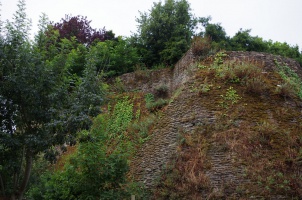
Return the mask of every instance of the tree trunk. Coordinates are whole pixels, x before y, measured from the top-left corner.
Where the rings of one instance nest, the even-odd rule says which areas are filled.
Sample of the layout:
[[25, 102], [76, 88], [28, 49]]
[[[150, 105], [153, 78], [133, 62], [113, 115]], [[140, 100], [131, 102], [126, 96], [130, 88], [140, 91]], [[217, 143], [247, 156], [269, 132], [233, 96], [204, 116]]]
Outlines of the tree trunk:
[[16, 199], [21, 200], [23, 199], [23, 196], [26, 189], [27, 185], [28, 184], [31, 172], [33, 160], [33, 156], [31, 151], [29, 149], [26, 154], [26, 163], [24, 175], [23, 180], [16, 195]]
[[2, 196], [5, 196], [5, 190], [3, 181], [2, 176], [0, 173], [0, 185]]

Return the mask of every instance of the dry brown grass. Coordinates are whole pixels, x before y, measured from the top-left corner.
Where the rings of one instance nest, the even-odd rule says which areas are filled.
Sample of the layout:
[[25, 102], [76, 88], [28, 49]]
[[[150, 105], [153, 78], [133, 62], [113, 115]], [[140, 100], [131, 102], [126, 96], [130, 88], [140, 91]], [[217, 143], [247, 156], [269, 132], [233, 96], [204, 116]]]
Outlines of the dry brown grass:
[[284, 83], [277, 85], [276, 90], [276, 94], [280, 95], [281, 97], [288, 98], [293, 98], [297, 96], [297, 93], [294, 86], [290, 84], [285, 82], [286, 83]]
[[155, 192], [154, 199], [181, 199], [185, 198], [194, 199], [202, 199], [201, 191], [210, 191], [210, 181], [208, 177], [205, 173], [206, 169], [210, 168], [210, 164], [206, 157], [206, 153], [208, 148], [208, 144], [203, 136], [195, 134], [183, 134], [182, 145], [181, 143], [178, 147], [179, 154], [174, 163], [171, 167], [172, 169], [166, 171], [163, 176], [160, 185]]
[[[159, 187], [156, 194], [163, 199], [196, 199], [206, 196], [210, 199], [232, 199], [232, 197], [225, 197], [225, 188], [213, 190], [207, 173], [211, 167], [209, 160], [208, 148], [214, 146], [218, 149], [235, 156], [233, 166], [244, 170], [243, 178], [249, 181], [236, 185], [229, 185], [229, 187], [238, 187], [240, 194], [233, 194], [235, 199], [248, 199], [252, 196], [259, 196], [264, 199], [268, 199], [281, 196], [297, 199], [302, 199], [302, 166], [302, 138], [301, 134], [302, 126], [301, 109], [290, 97], [294, 95], [289, 88], [284, 88], [284, 91], [276, 91], [277, 84], [283, 82], [276, 72], [265, 72], [263, 64], [248, 59], [245, 63], [224, 61], [224, 65], [216, 66], [210, 65], [200, 68], [196, 73], [193, 80], [188, 85], [188, 91], [196, 93], [196, 98], [205, 109], [216, 112], [215, 123], [203, 123], [198, 134], [183, 134], [183, 143], [178, 148], [178, 156], [173, 165], [163, 176], [162, 183]], [[231, 86], [235, 88], [238, 93], [242, 98], [239, 102], [230, 108], [220, 108], [219, 103], [221, 96]], [[207, 84], [211, 84], [211, 88], [206, 93], [196, 90]], [[193, 121], [188, 118], [186, 122]], [[209, 62], [214, 60], [213, 56]]]
[[75, 146], [67, 146], [67, 151], [61, 154], [58, 159], [56, 163], [52, 166], [50, 167], [56, 171], [63, 170], [64, 166], [68, 161], [70, 157], [71, 156], [75, 153], [77, 149], [77, 145], [73, 145]]
[[246, 167], [247, 173], [247, 178], [251, 181], [244, 185], [244, 188], [249, 188], [250, 192], [269, 198], [273, 195], [286, 195], [298, 197], [301, 197], [302, 193], [300, 188], [302, 184], [301, 167], [300, 161], [302, 157], [301, 152], [302, 151], [298, 128], [289, 130], [280, 127], [281, 125], [275, 120], [261, 121], [255, 126], [247, 121], [243, 121], [238, 125], [227, 128], [225, 130], [217, 131], [212, 135], [213, 140], [220, 145], [226, 145], [228, 151], [236, 153], [238, 159], [238, 163], [243, 162]]
[[207, 56], [211, 48], [211, 39], [208, 37], [199, 37], [197, 36], [193, 38], [192, 43], [192, 52], [194, 56], [197, 56], [202, 58], [203, 59]]

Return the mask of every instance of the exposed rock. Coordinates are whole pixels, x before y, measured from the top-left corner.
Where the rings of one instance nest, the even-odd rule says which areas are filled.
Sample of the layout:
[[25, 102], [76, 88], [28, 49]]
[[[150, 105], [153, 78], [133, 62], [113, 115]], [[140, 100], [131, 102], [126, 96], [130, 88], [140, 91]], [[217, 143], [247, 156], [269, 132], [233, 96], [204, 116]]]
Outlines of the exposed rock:
[[273, 55], [268, 53], [256, 52], [230, 51], [225, 53], [228, 55], [228, 59], [238, 61], [251, 62], [259, 64], [264, 66], [264, 68], [267, 72], [271, 72], [272, 71], [277, 70], [277, 68], [275, 62], [276, 61], [280, 64], [290, 66], [290, 68], [294, 71], [301, 77], [302, 77], [302, 68], [297, 61], [296, 61], [292, 59], [276, 55]]
[[[122, 75], [120, 78], [124, 83], [127, 90], [139, 90], [145, 93], [153, 93], [154, 89], [162, 85], [168, 86], [170, 96], [177, 90], [179, 94], [173, 100], [166, 108], [163, 115], [153, 130], [152, 138], [143, 145], [131, 163], [130, 172], [134, 179], [143, 183], [148, 188], [154, 187], [159, 177], [166, 165], [176, 153], [180, 132], [191, 132], [195, 130], [197, 126], [208, 123], [215, 123], [215, 110], [208, 110], [198, 98], [196, 98], [196, 93], [189, 93], [189, 86], [194, 84], [192, 64], [194, 63], [194, 57], [191, 51], [188, 51], [173, 69], [165, 69], [153, 71], [141, 72], [136, 72]], [[234, 185], [233, 189], [247, 180], [242, 179], [243, 175], [243, 171], [240, 166], [235, 167], [231, 164], [235, 156], [227, 152], [220, 151], [216, 149], [210, 149], [207, 156], [210, 158], [212, 168], [205, 173], [209, 177], [212, 188], [220, 188], [226, 184], [230, 184]], [[302, 78], [302, 68], [298, 63], [292, 59], [286, 58], [265, 53], [253, 52], [226, 52], [227, 59], [242, 62], [252, 62], [257, 63], [263, 66], [266, 72], [270, 72], [277, 69], [275, 61], [287, 65]], [[284, 197], [281, 196], [274, 199], [281, 199]]]

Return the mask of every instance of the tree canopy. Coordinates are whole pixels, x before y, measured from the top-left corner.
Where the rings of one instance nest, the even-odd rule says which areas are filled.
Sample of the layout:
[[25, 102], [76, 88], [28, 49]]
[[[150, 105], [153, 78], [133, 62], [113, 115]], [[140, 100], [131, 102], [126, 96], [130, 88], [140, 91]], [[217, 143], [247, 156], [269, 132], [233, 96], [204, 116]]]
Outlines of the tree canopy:
[[[75, 144], [76, 133], [80, 142], [77, 158], [65, 166], [69, 169], [63, 172], [41, 178], [48, 187], [41, 186], [41, 190], [45, 191], [45, 195], [54, 199], [61, 195], [66, 195], [72, 199], [77, 192], [81, 193], [83, 199], [93, 196], [97, 199], [102, 193], [106, 199], [109, 195], [123, 196], [124, 192], [125, 175], [128, 169], [127, 158], [127, 149], [132, 143], [125, 148], [122, 142], [116, 144], [112, 141], [116, 135], [123, 133], [134, 118], [131, 113], [133, 105], [126, 99], [115, 105], [112, 111], [108, 105], [108, 115], [98, 116], [101, 123], [99, 127], [86, 132], [90, 128], [93, 118], [100, 113], [100, 106], [105, 98], [105, 86], [101, 79], [114, 77], [134, 71], [136, 67], [144, 65], [150, 68], [160, 65], [167, 66], [174, 65], [190, 47], [194, 36], [198, 35], [193, 42], [201, 38], [197, 53], [208, 55], [219, 50], [246, 51], [261, 51], [293, 58], [302, 63], [302, 54], [297, 46], [292, 46], [286, 43], [266, 41], [260, 37], [251, 35], [251, 30], [240, 30], [232, 37], [228, 36], [221, 24], [210, 23], [210, 17], [198, 18], [191, 13], [190, 5], [187, 0], [168, 0], [155, 3], [149, 12], [140, 12], [140, 16], [136, 19], [138, 23], [137, 32], [128, 38], [119, 36], [115, 37], [114, 33], [105, 29], [93, 29], [87, 17], [66, 15], [61, 21], [56, 23], [50, 22], [45, 14], [41, 16], [38, 33], [32, 42], [29, 36], [31, 24], [26, 16], [25, 7], [25, 0], [19, 0], [18, 9], [12, 22], [0, 23], [0, 182], [0, 198], [4, 196], [13, 199], [22, 199], [29, 181], [33, 166], [40, 154], [52, 163], [56, 160], [55, 149], [64, 144]], [[107, 151], [107, 145], [111, 143], [116, 151]], [[56, 184], [57, 180], [65, 183], [64, 188]], [[81, 186], [85, 184], [90, 189], [85, 191]], [[199, 27], [204, 27], [204, 31], [197, 31]], [[52, 192], [55, 187], [57, 191], [56, 195]], [[124, 141], [121, 135], [118, 141]], [[78, 185], [72, 184], [78, 180]], [[69, 189], [76, 186], [74, 190]]]
[[299, 46], [292, 46], [283, 41], [283, 43], [279, 42], [274, 42], [271, 40], [266, 41], [262, 38], [258, 36], [253, 36], [249, 33], [251, 33], [251, 29], [245, 30], [241, 29], [232, 37], [228, 37], [223, 27], [219, 24], [206, 23], [205, 27], [205, 31], [204, 36], [211, 38], [212, 42], [212, 48], [216, 51], [220, 50], [241, 51], [250, 51], [265, 52], [292, 58], [298, 61], [302, 67], [302, 54], [299, 50]]
[[1, 46], [0, 59], [0, 104], [1, 112], [0, 119], [1, 123], [0, 132], [0, 183], [1, 193], [5, 196], [11, 196], [12, 199], [22, 199], [29, 180], [33, 163], [37, 154], [41, 152], [45, 151], [55, 145], [59, 145], [67, 142], [78, 131], [84, 129], [88, 129], [91, 124], [91, 116], [95, 116], [99, 111], [99, 106], [102, 101], [101, 89], [98, 84], [98, 78], [96, 75], [95, 56], [93, 52], [88, 54], [84, 72], [82, 77], [78, 79], [78, 84], [72, 84], [72, 80], [69, 75], [68, 71], [60, 65], [64, 60], [63, 56], [52, 60], [45, 60], [43, 45], [39, 42], [47, 40], [46, 35], [38, 35], [36, 43], [30, 42], [28, 35], [30, 24], [26, 17], [24, 0], [19, 0], [18, 8], [13, 22], [8, 22], [1, 31], [0, 46]]
[[77, 41], [83, 44], [88, 44], [88, 45], [92, 44], [95, 40], [101, 41], [110, 40], [114, 39], [114, 35], [116, 35], [111, 31], [107, 31], [106, 32], [105, 27], [101, 29], [97, 30], [98, 29], [93, 29], [90, 25], [91, 21], [88, 21], [87, 17], [81, 16], [80, 15], [76, 16], [66, 15], [64, 19], [63, 17], [60, 22], [58, 22], [53, 25], [53, 29], [59, 31], [59, 38], [64, 39], [62, 38], [70, 39], [74, 36], [77, 40]]
[[133, 36], [143, 61], [148, 67], [162, 63], [166, 65], [171, 65], [177, 62], [185, 52], [189, 49], [194, 31], [198, 23], [207, 19], [205, 18], [201, 18], [199, 19], [193, 16], [191, 12], [190, 5], [186, 0], [168, 0], [164, 3], [160, 2], [154, 4], [149, 13], [145, 12], [141, 12], [139, 17], [137, 18], [138, 26], [137, 33]]

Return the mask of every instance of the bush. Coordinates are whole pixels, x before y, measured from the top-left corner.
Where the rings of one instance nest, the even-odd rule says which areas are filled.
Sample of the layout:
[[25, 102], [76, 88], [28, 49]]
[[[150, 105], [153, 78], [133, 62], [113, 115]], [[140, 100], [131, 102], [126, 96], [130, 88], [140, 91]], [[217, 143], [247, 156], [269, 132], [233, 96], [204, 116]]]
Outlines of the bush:
[[264, 81], [264, 80], [259, 77], [254, 77], [256, 78], [247, 79], [244, 84], [246, 88], [246, 91], [249, 93], [261, 95], [262, 94], [268, 89], [267, 86], [267, 85]]
[[162, 85], [158, 86], [155, 90], [155, 97], [158, 98], [167, 98], [168, 96], [169, 89], [168, 88], [166, 85]]
[[83, 131], [77, 134], [79, 142], [76, 151], [65, 164], [63, 170], [45, 174], [40, 177], [40, 181], [36, 181], [36, 184], [32, 186], [27, 196], [28, 199], [47, 199], [51, 200], [79, 199], [130, 199], [130, 194], [127, 187], [133, 183], [126, 181], [126, 174], [128, 170], [128, 159], [134, 144], [125, 136], [128, 128], [133, 118], [133, 103], [126, 96], [117, 101], [113, 108], [108, 107], [108, 112], [97, 116], [94, 120], [94, 123], [90, 131]]
[[145, 95], [146, 107], [148, 110], [152, 112], [162, 108], [164, 106], [168, 104], [168, 100], [166, 100], [161, 98], [155, 101], [154, 96], [153, 94], [149, 93]]
[[281, 97], [288, 98], [292, 98], [296, 96], [296, 91], [294, 86], [288, 83], [284, 83], [280, 85], [277, 85], [276, 92], [276, 94], [280, 95]]
[[297, 95], [301, 100], [302, 98], [302, 82], [301, 78], [297, 75], [298, 74], [286, 65], [281, 65], [279, 62], [275, 61], [275, 63], [278, 68], [278, 72], [282, 79], [283, 79], [284, 83], [277, 88], [277, 94], [278, 92], [281, 96], [288, 97], [293, 97]]
[[202, 59], [206, 57], [210, 51], [211, 47], [211, 41], [209, 37], [194, 37], [192, 43], [192, 52], [194, 56], [199, 57]]
[[80, 144], [78, 152], [71, 158], [70, 163], [64, 165], [64, 171], [57, 171], [53, 173], [46, 173], [41, 176], [39, 184], [34, 187], [32, 187], [28, 193], [28, 199], [48, 199], [50, 200], [65, 199], [119, 199], [131, 196], [120, 186], [125, 183], [125, 174], [128, 170], [127, 161], [121, 152], [117, 150], [109, 154], [108, 154], [104, 144], [100, 141], [94, 142], [85, 142]]

